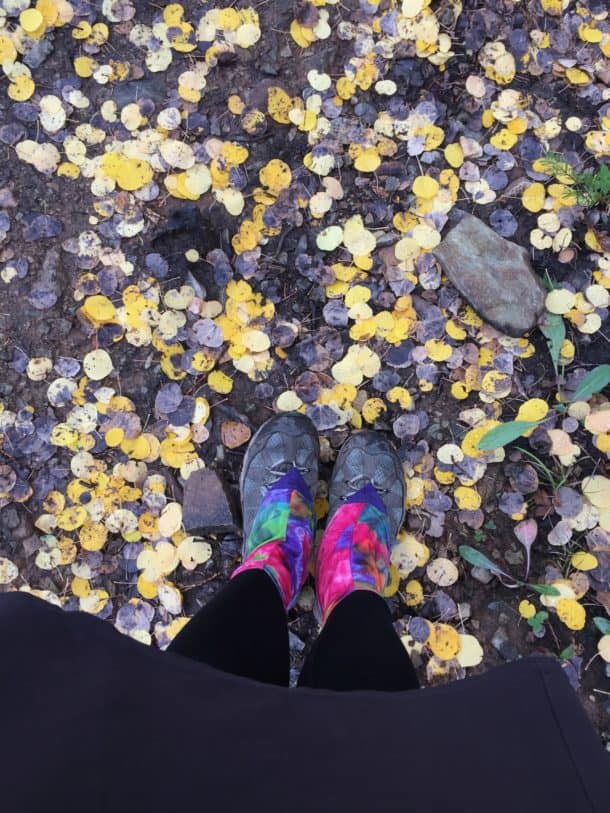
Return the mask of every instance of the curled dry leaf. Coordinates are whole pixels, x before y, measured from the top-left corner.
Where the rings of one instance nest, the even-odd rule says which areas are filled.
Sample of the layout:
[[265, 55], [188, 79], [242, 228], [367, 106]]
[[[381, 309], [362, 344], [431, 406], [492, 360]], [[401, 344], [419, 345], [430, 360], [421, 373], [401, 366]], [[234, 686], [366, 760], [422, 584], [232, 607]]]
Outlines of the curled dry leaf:
[[233, 421], [224, 421], [221, 426], [221, 436], [223, 444], [230, 449], [238, 448], [249, 441], [251, 436], [251, 431], [249, 427], [241, 422]]

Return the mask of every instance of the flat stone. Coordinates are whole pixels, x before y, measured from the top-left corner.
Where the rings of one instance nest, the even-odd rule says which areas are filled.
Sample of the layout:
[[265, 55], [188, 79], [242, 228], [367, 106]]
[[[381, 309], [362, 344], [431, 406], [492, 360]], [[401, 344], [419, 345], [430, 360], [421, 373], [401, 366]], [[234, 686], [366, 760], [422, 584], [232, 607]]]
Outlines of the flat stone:
[[511, 643], [507, 635], [506, 630], [502, 627], [498, 627], [493, 636], [491, 642], [494, 647], [505, 661], [512, 661], [517, 660], [520, 656], [518, 649]]
[[439, 260], [447, 277], [485, 321], [509, 336], [518, 337], [535, 327], [544, 307], [545, 291], [532, 269], [527, 250], [500, 236], [476, 217], [464, 212], [461, 219], [433, 251], [434, 256]]
[[478, 581], [483, 584], [488, 584], [493, 578], [493, 573], [487, 569], [482, 567], [474, 566], [471, 570], [471, 576]]
[[240, 533], [239, 514], [234, 496], [215, 470], [206, 468], [193, 472], [186, 481], [184, 489], [183, 506], [183, 524], [187, 533], [204, 535], [209, 534]]

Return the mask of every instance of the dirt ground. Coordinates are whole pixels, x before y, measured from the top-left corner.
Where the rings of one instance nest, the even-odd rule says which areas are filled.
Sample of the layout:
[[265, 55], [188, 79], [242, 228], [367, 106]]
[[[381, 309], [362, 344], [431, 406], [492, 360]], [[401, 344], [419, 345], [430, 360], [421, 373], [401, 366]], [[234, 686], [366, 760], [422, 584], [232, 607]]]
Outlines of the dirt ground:
[[[378, 59], [380, 77], [396, 84], [394, 97], [361, 89], [344, 102], [330, 146], [341, 157], [331, 175], [340, 181], [343, 193], [321, 219], [293, 203], [300, 194], [305, 200], [321, 189], [321, 178], [304, 168], [304, 157], [312, 148], [309, 133], [266, 117], [261, 132], [248, 133], [226, 104], [235, 95], [249, 108], [267, 112], [269, 87], [281, 87], [291, 97], [302, 97], [312, 70], [338, 81], [353, 55], [366, 53], [364, 28], [349, 39], [339, 24], [371, 21], [364, 1], [329, 5], [332, 34], [302, 49], [289, 33], [293, 19], [308, 21], [312, 6], [271, 1], [255, 4], [262, 36], [254, 45], [220, 54], [197, 103], [182, 100], [177, 91], [182, 73], [204, 59], [204, 48], [175, 56], [165, 71], [149, 71], [143, 50], [129, 42], [132, 25], [160, 20], [161, 7], [135, 1], [133, 18], [108, 23], [110, 38], [94, 58], [130, 65], [126, 79], [105, 84], [75, 76], [74, 60], [84, 49], [73, 35], [75, 20], [104, 21], [101, 4], [73, 3], [76, 19], [51, 33], [48, 57], [32, 70], [37, 92], [28, 102], [16, 102], [0, 87], [0, 191], [11, 226], [0, 246], [0, 268], [25, 260], [28, 272], [0, 284], [0, 401], [18, 418], [14, 426], [0, 425], [0, 462], [15, 472], [23, 492], [0, 496], [0, 555], [14, 563], [20, 575], [0, 589], [33, 589], [57, 596], [67, 610], [80, 607], [74, 577], [105, 594], [92, 611], [113, 624], [127, 602], [151, 608], [147, 626], [139, 635], [161, 646], [176, 632], [175, 619], [191, 615], [223, 585], [240, 557], [240, 537], [210, 538], [212, 557], [191, 570], [180, 565], [170, 577], [181, 598], [178, 612], [139, 590], [137, 556], [153, 540], [111, 532], [100, 551], [81, 548], [77, 531], [63, 534], [77, 546], [51, 567], [41, 567], [39, 554], [63, 538], [59, 531], [44, 532], [37, 522], [50, 491], [64, 492], [72, 478], [71, 461], [78, 449], [51, 444], [50, 432], [76, 402], [52, 405], [47, 388], [59, 375], [80, 382], [81, 369], [66, 363], [37, 381], [28, 374], [28, 359], [81, 360], [94, 349], [107, 348], [114, 371], [95, 386], [109, 386], [132, 402], [144, 430], [163, 440], [168, 422], [156, 405], [157, 392], [170, 381], [152, 342], [137, 347], [79, 316], [85, 296], [102, 294], [119, 307], [124, 289], [150, 278], [151, 254], [167, 260], [167, 272], [154, 282], [162, 293], [190, 284], [199, 299], [227, 304], [226, 283], [242, 279], [274, 305], [274, 316], [256, 323], [271, 336], [272, 365], [251, 377], [233, 369], [226, 343], [215, 361], [234, 381], [227, 395], [208, 386], [207, 372], [190, 373], [177, 380], [184, 397], [205, 397], [211, 409], [206, 438], [195, 443], [197, 457], [236, 489], [245, 445], [228, 449], [221, 438], [222, 423], [233, 420], [254, 430], [276, 409], [279, 394], [295, 390], [316, 417], [326, 450], [321, 479], [327, 481], [335, 452], [358, 424], [350, 420], [329, 420], [323, 392], [337, 386], [331, 370], [354, 342], [348, 325], [332, 326], [325, 310], [331, 262], [352, 262], [344, 253], [327, 260], [315, 242], [321, 229], [359, 215], [378, 240], [368, 279], [374, 310], [392, 310], [397, 299], [377, 253], [400, 238], [392, 217], [410, 206], [415, 177], [447, 168], [442, 148], [462, 136], [486, 145], [489, 135], [481, 123], [482, 112], [505, 86], [486, 79], [486, 105], [464, 90], [467, 77], [484, 75], [479, 56], [485, 43], [501, 41], [518, 53], [516, 32], [550, 31], [553, 42], [538, 72], [519, 62], [511, 87], [527, 97], [527, 109], [547, 122], [554, 115], [561, 123], [555, 137], [543, 139], [528, 129], [502, 170], [494, 165], [495, 200], [482, 205], [461, 189], [453, 205], [487, 221], [496, 208], [509, 212], [518, 224], [510, 239], [529, 248], [536, 274], [577, 292], [589, 286], [605, 245], [609, 216], [604, 208], [565, 207], [560, 217], [573, 230], [568, 254], [531, 246], [537, 216], [523, 207], [522, 190], [542, 176], [531, 167], [543, 144], [586, 168], [608, 160], [585, 152], [584, 137], [607, 112], [609, 62], [598, 53], [586, 92], [562, 77], [570, 63], [587, 68], [594, 46], [578, 39], [573, 7], [549, 16], [538, 2], [466, 1], [459, 16], [454, 2], [430, 4], [455, 53], [442, 69], [404, 45]], [[517, 446], [536, 453], [554, 475], [575, 492], [590, 474], [610, 476], [607, 456], [581, 426], [571, 436], [582, 452], [570, 466], [562, 465], [546, 443], [522, 439], [508, 448], [503, 462], [487, 462], [475, 486], [483, 515], [466, 522], [457, 506], [440, 498], [452, 494], [452, 484], [435, 484], [437, 504], [411, 505], [404, 529], [428, 547], [432, 558], [448, 558], [459, 567], [460, 579], [446, 588], [429, 582], [425, 566], [417, 566], [388, 598], [398, 631], [406, 636], [412, 616], [447, 624], [478, 639], [485, 655], [479, 665], [463, 667], [454, 659], [437, 678], [430, 674], [426, 647], [412, 655], [424, 684], [463, 677], [536, 652], [559, 658], [601, 736], [610, 738], [608, 666], [595, 654], [600, 633], [590, 620], [578, 632], [566, 627], [552, 610], [538, 635], [518, 611], [520, 601], [539, 599], [524, 587], [509, 589], [487, 571], [476, 574], [460, 558], [459, 545], [473, 545], [505, 570], [521, 575], [526, 556], [514, 533], [515, 516], [499, 508], [500, 495], [516, 490], [510, 480], [529, 462]], [[18, 157], [15, 146], [25, 138], [61, 145], [77, 124], [88, 123], [106, 133], [100, 144], [87, 147], [89, 157], [100, 156], [110, 143], [127, 140], [133, 132], [103, 123], [101, 109], [110, 100], [120, 109], [138, 103], [153, 126], [158, 111], [176, 105], [183, 113], [179, 138], [193, 146], [214, 138], [246, 147], [249, 155], [242, 166], [245, 212], [232, 216], [210, 190], [195, 200], [176, 199], [158, 180], [159, 193], [149, 201], [117, 188], [105, 196], [115, 207], [111, 218], [96, 214], [90, 180], [41, 172]], [[393, 367], [384, 361], [392, 347], [378, 336], [364, 342], [382, 360], [381, 375], [356, 387], [370, 397], [384, 397], [391, 385], [406, 388], [414, 400], [409, 410], [391, 402], [370, 425], [394, 437], [409, 476], [434, 481], [435, 454], [444, 444], [461, 444], [469, 429], [462, 411], [482, 407], [486, 418], [512, 419], [522, 402], [539, 397], [553, 405], [557, 380], [544, 338], [536, 329], [529, 337], [534, 352], [528, 357], [514, 356], [508, 397], [482, 400], [475, 388], [464, 401], [451, 394], [459, 366], [437, 363], [433, 387], [424, 386], [415, 362]], [[443, 146], [415, 155], [409, 140], [393, 139], [396, 148], [374, 173], [358, 172], [348, 154], [348, 144], [364, 142], [376, 119], [390, 109], [396, 117], [424, 102], [436, 107], [435, 125], [444, 131]], [[525, 496], [526, 515], [539, 525], [528, 581], [548, 584], [571, 573], [569, 555], [586, 546], [583, 530], [565, 548], [548, 545], [545, 538], [560, 519], [553, 501], [558, 489], [538, 470], [539, 484]], [[239, 263], [232, 239], [252, 210], [259, 173], [274, 158], [290, 166], [295, 187], [273, 209], [280, 227], [260, 240], [255, 261]], [[420, 325], [438, 314], [460, 318], [465, 306], [447, 280], [422, 285], [422, 265], [411, 293]], [[588, 335], [567, 325], [576, 353], [564, 376], [608, 362], [610, 333], [607, 308], [602, 308], [600, 329]], [[71, 106], [67, 124], [52, 135], [37, 123], [40, 96], [63, 93], [71, 80], [87, 95], [87, 109]], [[113, 263], [113, 281], [99, 285], [100, 259], [70, 245], [85, 233], [95, 233], [104, 247], [121, 250], [134, 271], [128, 277]], [[310, 586], [289, 620], [295, 674], [316, 628]], [[182, 502], [184, 476], [180, 469], [158, 459], [148, 463], [148, 473], [164, 475], [166, 501]], [[610, 584], [599, 574], [582, 600], [588, 616], [608, 617]], [[106, 443], [98, 422], [90, 452], [110, 468], [129, 460], [130, 454]], [[468, 335], [451, 347], [493, 345], [496, 336], [462, 322]], [[609, 28], [601, 3], [580, 3], [607, 38]], [[406, 584], [411, 578], [423, 581], [423, 602], [417, 607], [407, 603]], [[395, 419], [408, 412], [420, 421], [414, 433], [397, 436]], [[194, 20], [218, 4], [184, 1], [184, 20]], [[497, 153], [483, 151], [470, 159], [484, 177]], [[214, 263], [214, 250], [225, 252], [231, 273], [224, 279]], [[34, 218], [43, 215], [52, 234], [27, 233]], [[120, 233], [130, 217], [145, 223], [133, 237]], [[429, 337], [413, 330], [408, 351], [421, 349]], [[139, 518], [145, 509], [136, 496], [122, 503]], [[296, 325], [295, 340], [284, 343], [281, 325]], [[594, 251], [584, 238], [592, 230], [603, 243]], [[570, 117], [583, 121], [579, 132], [564, 126]], [[320, 392], [307, 402], [308, 386]], [[381, 0], [376, 14], [393, 5]]]

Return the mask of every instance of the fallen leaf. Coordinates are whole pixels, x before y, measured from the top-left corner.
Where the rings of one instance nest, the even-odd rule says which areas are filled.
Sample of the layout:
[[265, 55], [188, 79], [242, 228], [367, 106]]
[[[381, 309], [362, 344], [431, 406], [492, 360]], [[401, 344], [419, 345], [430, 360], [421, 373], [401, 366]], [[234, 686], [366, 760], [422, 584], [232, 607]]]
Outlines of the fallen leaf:
[[221, 436], [223, 444], [230, 449], [238, 448], [249, 441], [251, 437], [251, 429], [246, 425], [236, 421], [224, 421], [221, 425]]

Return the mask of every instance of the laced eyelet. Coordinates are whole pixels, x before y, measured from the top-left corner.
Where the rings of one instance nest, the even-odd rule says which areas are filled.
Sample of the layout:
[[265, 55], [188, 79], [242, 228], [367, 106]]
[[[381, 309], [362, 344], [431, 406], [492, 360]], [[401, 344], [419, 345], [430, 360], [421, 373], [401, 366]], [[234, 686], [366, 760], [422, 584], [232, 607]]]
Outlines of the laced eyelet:
[[279, 479], [289, 472], [291, 469], [296, 468], [301, 475], [307, 475], [311, 470], [311, 468], [307, 466], [299, 466], [290, 461], [281, 461], [276, 467], [269, 469], [269, 475], [271, 475], [271, 479], [267, 479], [264, 484], [263, 488], [267, 489], [273, 486], [277, 481]]

